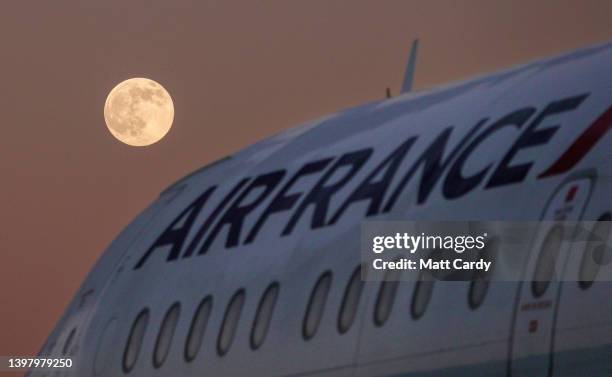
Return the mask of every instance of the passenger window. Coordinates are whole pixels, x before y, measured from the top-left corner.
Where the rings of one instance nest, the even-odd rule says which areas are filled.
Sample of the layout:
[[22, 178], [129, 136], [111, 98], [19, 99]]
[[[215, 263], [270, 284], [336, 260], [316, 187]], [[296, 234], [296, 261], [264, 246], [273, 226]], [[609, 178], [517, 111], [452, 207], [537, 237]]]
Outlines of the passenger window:
[[488, 291], [490, 283], [490, 279], [495, 263], [497, 257], [499, 244], [498, 239], [492, 238], [486, 243], [486, 247], [479, 253], [492, 262], [491, 268], [487, 272], [481, 271], [475, 272], [472, 281], [471, 279], [468, 295], [468, 304], [470, 309], [474, 310], [480, 307], [484, 301]]
[[138, 315], [134, 321], [126, 345], [123, 358], [123, 371], [128, 374], [133, 368], [138, 358], [149, 319], [149, 310], [145, 308]]
[[253, 324], [250, 340], [251, 347], [254, 351], [259, 348], [263, 342], [266, 336], [279, 292], [279, 284], [274, 281], [266, 290], [263, 295], [259, 304]]
[[338, 320], [338, 329], [341, 334], [346, 333], [350, 328], [356, 316], [357, 311], [363, 287], [363, 282], [361, 278], [362, 269], [365, 267], [360, 264], [354, 271], [350, 278], [345, 291], [340, 310]]
[[244, 289], [240, 289], [230, 300], [228, 304], [220, 331], [217, 344], [217, 351], [220, 356], [224, 356], [228, 351], [233, 341], [238, 325], [245, 299], [245, 293]]
[[542, 243], [541, 249], [538, 258], [531, 286], [532, 293], [535, 298], [541, 297], [546, 291], [554, 275], [556, 262], [562, 243], [563, 231], [559, 225], [554, 225], [549, 231]]
[[167, 312], [163, 320], [159, 331], [154, 350], [153, 364], [155, 368], [159, 368], [164, 362], [168, 354], [176, 327], [180, 314], [180, 304], [178, 303], [173, 304]]
[[422, 317], [426, 311], [427, 307], [429, 303], [433, 292], [435, 281], [430, 272], [428, 271], [423, 271], [419, 279], [416, 283], [413, 293], [411, 305], [411, 312], [412, 318], [416, 320]]
[[194, 360], [201, 346], [204, 335], [212, 309], [212, 296], [208, 296], [202, 300], [202, 301], [197, 308], [191, 323], [185, 347], [185, 359], [188, 363]]
[[303, 323], [303, 337], [307, 340], [311, 339], [315, 334], [319, 326], [324, 310], [324, 309], [331, 285], [332, 275], [330, 271], [326, 271], [318, 280], [314, 287], [309, 300]]
[[591, 231], [588, 242], [586, 245], [579, 272], [579, 279], [578, 283], [580, 287], [585, 290], [592, 286], [599, 272], [601, 266], [608, 263], [608, 259], [610, 258], [609, 251], [606, 244], [610, 238], [612, 231], [612, 213], [604, 213], [598, 220]]
[[401, 274], [401, 270], [388, 270], [385, 275], [383, 282], [381, 283], [377, 298], [375, 307], [374, 322], [376, 326], [381, 326], [386, 322], [389, 317], [393, 307], [396, 294], [399, 283], [399, 279]]

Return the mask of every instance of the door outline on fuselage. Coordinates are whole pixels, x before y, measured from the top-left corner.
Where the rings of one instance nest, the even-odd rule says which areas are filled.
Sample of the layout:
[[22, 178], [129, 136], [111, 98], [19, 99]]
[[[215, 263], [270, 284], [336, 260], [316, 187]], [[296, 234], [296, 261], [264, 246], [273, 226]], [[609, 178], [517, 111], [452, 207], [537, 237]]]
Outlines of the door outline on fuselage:
[[[569, 175], [553, 190], [545, 204], [539, 217], [539, 221], [545, 221], [544, 217], [548, 211], [553, 201], [563, 189], [567, 187], [570, 183], [585, 180], [589, 181], [589, 185], [586, 197], [577, 217], [576, 221], [581, 221], [590, 202], [597, 179], [597, 173], [596, 169], [585, 169]], [[534, 257], [532, 253], [535, 245], [531, 245], [532, 248], [522, 273], [523, 278], [519, 281], [514, 302], [510, 331], [507, 366], [507, 377], [514, 377], [513, 372], [513, 366], [515, 365], [514, 354], [515, 338], [517, 322], [520, 310], [519, 306], [523, 297], [524, 284], [527, 283], [531, 284], [531, 279], [527, 280], [529, 261]], [[551, 281], [558, 285], [552, 308], [551, 321], [547, 361], [548, 364], [546, 376], [549, 377], [553, 376], [554, 356], [554, 344], [559, 302], [563, 285], [562, 279], [555, 281]], [[564, 257], [560, 274], [565, 272], [568, 257], [567, 253]]]

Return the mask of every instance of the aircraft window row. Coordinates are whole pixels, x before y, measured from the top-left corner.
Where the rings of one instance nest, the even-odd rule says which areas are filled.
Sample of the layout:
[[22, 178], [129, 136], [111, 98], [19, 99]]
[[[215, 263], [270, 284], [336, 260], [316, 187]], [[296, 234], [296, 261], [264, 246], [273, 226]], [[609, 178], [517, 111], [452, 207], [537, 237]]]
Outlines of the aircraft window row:
[[[312, 288], [302, 323], [302, 332], [304, 340], [309, 340], [315, 336], [320, 325], [333, 281], [333, 273], [328, 269], [318, 279]], [[366, 271], [365, 265], [359, 265], [353, 271], [345, 287], [337, 320], [338, 332], [343, 335], [350, 329], [355, 320], [364, 286], [362, 276]], [[250, 347], [255, 351], [262, 345], [268, 332], [280, 290], [279, 282], [273, 282], [266, 289], [262, 295], [257, 307], [250, 334]], [[225, 310], [217, 339], [217, 354], [223, 357], [231, 348], [246, 300], [246, 291], [240, 288], [230, 299]], [[199, 304], [192, 318], [184, 348], [184, 357], [187, 362], [193, 361], [201, 348], [213, 307], [213, 298], [209, 294]], [[383, 326], [390, 316], [396, 298], [401, 270], [389, 270], [380, 284], [375, 304], [373, 321], [376, 326]], [[162, 321], [156, 341], [153, 354], [153, 365], [156, 369], [162, 366], [170, 350], [173, 336], [181, 313], [181, 306], [177, 301], [167, 311]], [[127, 374], [132, 370], [138, 358], [150, 317], [149, 309], [145, 308], [137, 316], [130, 331], [123, 357], [123, 370]], [[415, 284], [413, 289], [410, 309], [412, 318], [418, 320], [425, 314], [434, 291], [435, 279], [428, 273], [423, 273]], [[490, 285], [487, 273], [474, 276], [470, 284], [467, 301], [470, 309], [474, 310], [481, 306], [485, 299]], [[554, 260], [562, 236], [560, 227], [553, 227], [545, 237], [539, 259]], [[544, 295], [554, 270], [544, 267], [536, 267], [532, 288], [534, 295]], [[581, 271], [581, 277], [587, 282], [597, 273], [592, 266], [585, 266]], [[592, 233], [603, 235], [610, 235], [610, 222], [605, 222]], [[497, 252], [497, 243], [491, 241], [486, 252]], [[594, 249], [584, 253], [592, 256], [598, 252]], [[612, 219], [612, 215], [608, 214], [600, 220]], [[551, 263], [538, 263], [546, 266]]]
[[[379, 288], [374, 311], [374, 325], [379, 326], [384, 325], [392, 311], [398, 287], [401, 270], [388, 270]], [[425, 314], [434, 290], [435, 280], [433, 276], [425, 270], [420, 276], [415, 284], [412, 296], [410, 308], [411, 315], [414, 320], [418, 320]], [[470, 309], [474, 310], [481, 306], [486, 296], [489, 286], [489, 277], [491, 270], [489, 272], [475, 275], [471, 280], [468, 295], [468, 305]], [[496, 240], [493, 239], [488, 243], [486, 253], [491, 253], [494, 260], [497, 253], [498, 244]]]
[[[303, 338], [308, 340], [315, 336], [321, 321], [332, 284], [333, 276], [329, 269], [321, 275], [313, 287], [303, 319]], [[361, 277], [365, 267], [361, 264], [352, 273], [346, 286], [338, 316], [338, 330], [340, 334], [346, 333], [351, 327], [355, 320], [363, 290], [364, 282]], [[268, 286], [261, 298], [253, 322], [250, 337], [250, 346], [254, 351], [263, 344], [270, 325], [280, 290], [279, 284], [275, 282]], [[217, 341], [217, 354], [222, 357], [229, 351], [235, 336], [246, 298], [245, 289], [240, 289], [230, 299], [224, 314]], [[213, 298], [209, 295], [200, 302], [192, 318], [184, 349], [184, 357], [187, 362], [193, 361], [201, 348], [213, 307]], [[153, 365], [156, 369], [162, 366], [168, 355], [181, 312], [181, 306], [177, 301], [168, 310], [162, 320], [153, 353]], [[129, 335], [123, 357], [123, 371], [128, 374], [136, 364], [150, 317], [149, 309], [145, 308], [136, 316]], [[374, 323], [378, 326], [382, 326], [390, 316], [399, 284], [399, 270], [389, 270], [379, 289], [374, 315]], [[415, 286], [412, 299], [411, 312], [414, 319], [420, 318], [425, 312], [433, 292], [434, 282], [431, 276], [424, 274]], [[481, 293], [477, 301], [481, 302], [484, 298], [485, 293]]]
[[[318, 280], [313, 289], [309, 300], [303, 323], [303, 336], [307, 340], [313, 337], [318, 330], [332, 283], [332, 271], [325, 271]], [[270, 325], [280, 290], [279, 284], [275, 281], [266, 289], [259, 303], [253, 323], [250, 338], [250, 345], [253, 350], [257, 349], [263, 344]], [[245, 289], [240, 289], [230, 299], [224, 314], [217, 341], [217, 353], [221, 356], [225, 355], [231, 347], [242, 312], [246, 297]], [[355, 319], [364, 284], [361, 278], [362, 266], [358, 266], [353, 272], [346, 287], [340, 311], [338, 317], [338, 331], [343, 334], [349, 330]], [[184, 350], [185, 361], [190, 362], [194, 360], [202, 344], [208, 321], [212, 313], [213, 303], [212, 296], [206, 296], [196, 310], [191, 322]], [[181, 308], [178, 302], [170, 307], [162, 320], [153, 353], [153, 365], [156, 369], [162, 366], [169, 352], [176, 327], [180, 316]], [[132, 326], [124, 352], [123, 363], [123, 371], [128, 374], [133, 368], [138, 358], [148, 324], [150, 315], [149, 309], [145, 308], [137, 316]]]

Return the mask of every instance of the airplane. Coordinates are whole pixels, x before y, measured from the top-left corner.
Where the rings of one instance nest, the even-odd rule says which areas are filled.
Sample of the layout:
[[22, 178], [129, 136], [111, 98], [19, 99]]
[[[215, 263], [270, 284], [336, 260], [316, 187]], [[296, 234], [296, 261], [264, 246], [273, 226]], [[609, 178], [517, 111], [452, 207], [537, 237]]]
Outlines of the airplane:
[[[326, 376], [337, 377], [612, 376], [612, 282], [595, 280], [593, 268], [610, 271], [612, 262], [594, 266], [587, 251], [558, 254], [557, 258], [576, 259], [561, 272], [566, 279], [548, 279], [543, 285], [533, 280], [537, 269], [525, 261], [524, 280], [509, 282], [475, 279], [468, 281], [363, 281], [360, 253], [360, 225], [368, 220], [501, 220], [505, 221], [590, 220], [609, 237], [612, 217], [612, 41], [558, 56], [424, 91], [411, 90], [417, 44], [413, 45], [401, 94], [338, 112], [284, 131], [193, 172], [162, 191], [157, 199], [131, 222], [104, 251], [44, 344], [38, 357], [71, 359], [71, 368], [53, 369], [31, 368], [28, 376]], [[546, 238], [525, 257], [534, 261], [546, 246]]]

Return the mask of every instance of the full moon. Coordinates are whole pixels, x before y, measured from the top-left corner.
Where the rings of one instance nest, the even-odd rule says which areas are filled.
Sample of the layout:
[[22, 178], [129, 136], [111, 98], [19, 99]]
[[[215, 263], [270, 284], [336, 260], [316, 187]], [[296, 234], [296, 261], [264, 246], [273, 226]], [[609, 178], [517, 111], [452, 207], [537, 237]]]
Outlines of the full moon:
[[107, 127], [113, 136], [124, 143], [133, 146], [145, 146], [153, 144], [163, 138], [171, 128], [174, 117], [174, 106], [170, 95], [158, 82], [145, 78], [131, 78], [120, 83], [112, 89], [106, 100], [104, 108], [104, 116]]

